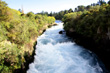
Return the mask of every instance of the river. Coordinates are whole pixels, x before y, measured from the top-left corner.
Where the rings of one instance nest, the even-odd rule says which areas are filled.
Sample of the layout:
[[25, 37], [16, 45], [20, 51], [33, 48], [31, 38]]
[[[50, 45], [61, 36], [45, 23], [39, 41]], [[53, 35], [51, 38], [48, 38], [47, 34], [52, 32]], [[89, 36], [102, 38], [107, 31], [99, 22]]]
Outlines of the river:
[[102, 63], [97, 58], [97, 56], [90, 51], [87, 50], [71, 41], [71, 39], [67, 37], [65, 33], [61, 34], [59, 34], [59, 31], [63, 30], [63, 23], [59, 22], [61, 21], [57, 21], [55, 22], [59, 24], [56, 26], [54, 26], [46, 30], [42, 35], [38, 37], [37, 42], [36, 49], [35, 53], [36, 53], [34, 62], [29, 65], [29, 71], [28, 69], [27, 73], [108, 73], [104, 71], [106, 70], [105, 69]]

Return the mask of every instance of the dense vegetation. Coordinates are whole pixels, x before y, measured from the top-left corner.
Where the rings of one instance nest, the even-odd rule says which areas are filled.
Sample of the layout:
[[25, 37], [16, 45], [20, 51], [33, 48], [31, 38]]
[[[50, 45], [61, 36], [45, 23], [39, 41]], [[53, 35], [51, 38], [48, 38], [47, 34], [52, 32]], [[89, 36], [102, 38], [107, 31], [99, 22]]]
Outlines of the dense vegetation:
[[57, 20], [61, 20], [65, 14], [67, 14], [72, 12], [74, 11], [70, 8], [69, 10], [64, 10], [63, 12], [63, 10], [57, 13], [54, 12], [53, 14], [52, 12], [48, 15], [50, 16], [54, 16]]
[[63, 12], [63, 10], [59, 12], [52, 12], [50, 13], [42, 11], [41, 13], [37, 13], [43, 15], [54, 16], [56, 18], [54, 19], [61, 20], [65, 14], [73, 12], [74, 11], [70, 8], [69, 10], [64, 10]]
[[[24, 63], [26, 62], [26, 58], [24, 57], [28, 57], [32, 55], [33, 49], [33, 44], [36, 40], [36, 39], [43, 31], [44, 30], [53, 23], [55, 22], [55, 18], [63, 21], [64, 23], [64, 29], [68, 32], [73, 32], [77, 33], [86, 37], [93, 38], [97, 44], [99, 42], [103, 39], [110, 40], [110, 6], [110, 2], [107, 4], [101, 0], [99, 0], [99, 4], [94, 4], [96, 3], [87, 6], [83, 6], [83, 5], [76, 7], [75, 10], [70, 9], [68, 10], [61, 11], [57, 13], [52, 13], [52, 12], [49, 14], [46, 12], [35, 14], [32, 12], [30, 12], [26, 14], [24, 14], [19, 11], [9, 8], [5, 2], [0, 0], [0, 73], [13, 73], [14, 70], [19, 68], [24, 67]], [[52, 17], [53, 16], [55, 17]]]
[[70, 13], [65, 15], [62, 20], [63, 20], [64, 24], [64, 28], [66, 31], [77, 32], [77, 33], [87, 37], [91, 37], [95, 39], [97, 39], [98, 42], [99, 39], [103, 39], [103, 38], [105, 39], [110, 36], [110, 35], [108, 35], [106, 34], [110, 32], [110, 20], [109, 22], [110, 16], [110, 5], [108, 4], [104, 4], [100, 6], [98, 5], [92, 7], [88, 10], [86, 10], [82, 12], [78, 12]]
[[64, 28], [68, 35], [73, 37], [76, 43], [83, 46], [83, 47], [87, 48], [92, 51], [96, 53], [100, 59], [104, 62], [105, 65], [108, 69], [110, 72], [110, 63], [109, 65], [110, 60], [108, 60], [108, 59], [110, 55], [110, 2], [109, 0], [108, 4], [104, 3], [101, 2], [100, 5], [96, 4], [92, 6], [86, 7], [82, 6], [81, 11], [79, 9], [75, 9], [77, 10], [71, 13], [65, 14], [62, 20], [64, 23]]
[[24, 65], [25, 60], [24, 56], [28, 56], [32, 55], [33, 49], [33, 44], [36, 40], [38, 35], [39, 36], [42, 33], [44, 29], [49, 28], [47, 27], [51, 25], [51, 24], [55, 22], [55, 18], [49, 16], [36, 14], [36, 16], [34, 13], [30, 12], [26, 14], [20, 13], [21, 12], [10, 8], [9, 8], [5, 2], [0, 0], [0, 73], [13, 73], [14, 70], [20, 68], [24, 66], [23, 63]]

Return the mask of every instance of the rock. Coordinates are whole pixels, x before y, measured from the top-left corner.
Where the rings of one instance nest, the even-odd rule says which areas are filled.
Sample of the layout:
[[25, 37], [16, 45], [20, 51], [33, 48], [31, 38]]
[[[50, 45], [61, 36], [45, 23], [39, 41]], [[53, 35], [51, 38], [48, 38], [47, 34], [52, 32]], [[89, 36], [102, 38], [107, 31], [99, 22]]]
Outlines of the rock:
[[55, 26], [59, 24], [55, 23], [52, 25]]
[[59, 34], [62, 34], [63, 32], [64, 31], [60, 31]]
[[64, 34], [62, 33], [66, 31], [59, 31], [59, 34]]

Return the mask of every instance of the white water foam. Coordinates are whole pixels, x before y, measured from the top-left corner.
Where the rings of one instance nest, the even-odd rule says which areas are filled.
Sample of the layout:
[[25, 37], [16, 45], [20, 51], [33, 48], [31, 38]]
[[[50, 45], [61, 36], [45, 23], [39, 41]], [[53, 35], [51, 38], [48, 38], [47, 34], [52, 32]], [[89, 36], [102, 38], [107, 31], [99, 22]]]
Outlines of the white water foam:
[[38, 38], [37, 41], [38, 42], [36, 46], [36, 53], [34, 62], [29, 65], [29, 71], [28, 69], [27, 73], [104, 73], [102, 69], [97, 61], [97, 59], [92, 56], [91, 52], [88, 51], [72, 42], [71, 42], [65, 34], [62, 35], [58, 33], [61, 30], [63, 30], [63, 23], [59, 23], [59, 25], [55, 26], [54, 26], [51, 28], [47, 29], [45, 33]]

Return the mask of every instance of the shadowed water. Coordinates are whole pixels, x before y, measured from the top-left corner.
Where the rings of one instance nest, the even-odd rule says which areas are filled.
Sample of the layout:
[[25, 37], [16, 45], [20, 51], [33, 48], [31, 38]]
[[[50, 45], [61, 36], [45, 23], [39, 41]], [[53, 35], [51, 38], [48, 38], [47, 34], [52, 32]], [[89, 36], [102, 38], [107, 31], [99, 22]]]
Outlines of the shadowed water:
[[62, 35], [58, 33], [60, 32], [58, 31], [63, 30], [63, 23], [60, 23], [60, 21], [57, 21], [58, 25], [48, 29], [40, 36], [38, 37], [37, 42], [38, 42], [36, 46], [36, 53], [34, 62], [29, 65], [29, 71], [28, 69], [27, 73], [107, 73], [105, 72], [104, 72], [102, 67], [99, 63], [96, 57], [92, 52], [88, 51], [72, 42], [70, 40], [65, 34], [65, 33]]

